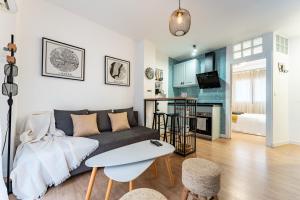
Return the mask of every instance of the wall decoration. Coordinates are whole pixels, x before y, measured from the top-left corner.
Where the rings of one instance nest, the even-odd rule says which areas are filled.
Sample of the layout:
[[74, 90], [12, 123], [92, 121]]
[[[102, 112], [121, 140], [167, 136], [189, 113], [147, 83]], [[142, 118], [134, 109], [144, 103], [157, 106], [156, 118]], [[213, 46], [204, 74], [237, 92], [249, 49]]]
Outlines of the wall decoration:
[[146, 68], [145, 73], [146, 77], [150, 80], [154, 78], [154, 71], [151, 67], [147, 67], [149, 68]]
[[105, 84], [113, 85], [126, 86], [130, 86], [130, 62], [125, 60], [123, 60], [116, 58], [108, 56], [105, 56]]
[[53, 40], [46, 38], [42, 38], [43, 44], [42, 52], [43, 57], [42, 70], [42, 76], [46, 76], [51, 77], [68, 79], [84, 81], [85, 73], [85, 49], [74, 46]]
[[163, 70], [157, 68], [155, 71], [155, 76], [157, 81], [163, 81]]

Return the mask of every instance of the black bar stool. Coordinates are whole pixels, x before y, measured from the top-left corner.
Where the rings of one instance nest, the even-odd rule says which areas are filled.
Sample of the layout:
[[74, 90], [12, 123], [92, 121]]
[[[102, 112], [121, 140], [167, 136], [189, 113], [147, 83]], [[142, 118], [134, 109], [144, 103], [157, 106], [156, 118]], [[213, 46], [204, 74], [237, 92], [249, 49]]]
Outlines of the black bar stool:
[[[158, 130], [160, 134], [161, 130], [161, 129], [165, 129], [166, 125], [165, 117], [165, 113], [161, 112], [155, 112], [157, 113], [153, 113], [153, 118], [152, 129]], [[161, 123], [161, 118], [162, 116], [163, 124], [161, 124]]]
[[[176, 133], [178, 133], [180, 138], [181, 136], [179, 135], [181, 135], [179, 119], [179, 113], [170, 113], [166, 114], [167, 116], [166, 124], [165, 128], [164, 140], [165, 142], [165, 137], [167, 142], [167, 136], [166, 132], [169, 120], [169, 116], [171, 118], [170, 135], [170, 143], [174, 145], [175, 147], [175, 141], [176, 135], [175, 137]], [[176, 122], [177, 124], [177, 130], [176, 127]], [[181, 137], [180, 140], [181, 142]]]

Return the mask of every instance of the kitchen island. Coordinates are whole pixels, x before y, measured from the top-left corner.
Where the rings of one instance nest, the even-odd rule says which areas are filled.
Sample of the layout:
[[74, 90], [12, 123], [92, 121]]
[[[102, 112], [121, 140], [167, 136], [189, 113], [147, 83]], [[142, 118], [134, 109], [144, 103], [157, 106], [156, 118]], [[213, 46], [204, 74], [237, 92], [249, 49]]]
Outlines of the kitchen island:
[[[175, 128], [175, 133], [170, 132], [170, 127], [168, 123], [164, 128], [165, 132], [170, 133], [170, 143], [175, 146], [175, 152], [181, 155], [185, 156], [192, 153], [196, 152], [196, 125], [197, 123], [196, 118], [197, 102], [197, 98], [187, 97], [176, 97], [172, 98], [148, 98], [144, 99], [144, 124], [146, 127], [147, 117], [147, 107], [151, 103], [154, 108], [152, 113], [155, 117], [158, 112], [158, 106], [159, 102], [167, 102], [172, 103], [172, 109], [168, 109], [168, 113], [163, 113], [163, 115], [168, 114], [178, 114], [178, 119], [179, 127]], [[151, 127], [157, 129], [157, 126]]]

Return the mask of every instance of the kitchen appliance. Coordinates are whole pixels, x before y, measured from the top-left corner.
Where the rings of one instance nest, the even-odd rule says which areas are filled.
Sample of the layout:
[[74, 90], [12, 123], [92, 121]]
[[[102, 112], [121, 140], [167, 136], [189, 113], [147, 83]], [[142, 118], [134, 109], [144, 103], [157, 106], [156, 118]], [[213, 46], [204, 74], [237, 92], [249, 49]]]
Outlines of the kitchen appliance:
[[217, 88], [221, 87], [220, 81], [219, 78], [218, 71], [213, 71], [211, 72], [201, 73], [196, 75], [199, 87], [202, 89], [209, 88]]

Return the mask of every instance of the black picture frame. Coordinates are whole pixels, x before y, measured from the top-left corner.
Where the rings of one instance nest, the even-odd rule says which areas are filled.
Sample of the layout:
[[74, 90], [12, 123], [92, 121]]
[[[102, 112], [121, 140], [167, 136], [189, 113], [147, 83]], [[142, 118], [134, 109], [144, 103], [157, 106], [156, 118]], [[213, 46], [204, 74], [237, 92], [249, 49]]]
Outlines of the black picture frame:
[[[130, 76], [130, 61], [125, 60], [106, 55], [104, 58], [105, 74], [104, 72], [105, 78], [105, 84], [108, 85], [112, 85], [121, 86], [130, 87], [130, 81], [131, 83]], [[109, 79], [110, 73], [108, 69], [109, 66], [108, 65], [108, 60], [111, 59], [121, 63], [127, 64], [128, 70], [126, 71], [127, 73], [127, 79], [126, 83], [115, 82], [111, 82]]]
[[[41, 75], [45, 77], [59, 78], [64, 79], [75, 80], [80, 81], [84, 81], [85, 79], [85, 49], [83, 48], [68, 44], [44, 37], [42, 37], [42, 64]], [[79, 62], [80, 66], [79, 65], [80, 73], [80, 78], [78, 75], [77, 77], [72, 75], [69, 73], [60, 72], [60, 74], [56, 73], [50, 73], [48, 70], [48, 66], [47, 62], [48, 58], [48, 53], [47, 44], [48, 42], [53, 44], [54, 45], [60, 46], [66, 48], [74, 50], [72, 51], [77, 51], [77, 55], [80, 51], [81, 58], [80, 56]], [[54, 68], [52, 65], [51, 67], [54, 69]]]

